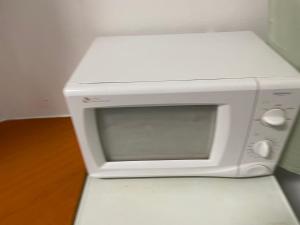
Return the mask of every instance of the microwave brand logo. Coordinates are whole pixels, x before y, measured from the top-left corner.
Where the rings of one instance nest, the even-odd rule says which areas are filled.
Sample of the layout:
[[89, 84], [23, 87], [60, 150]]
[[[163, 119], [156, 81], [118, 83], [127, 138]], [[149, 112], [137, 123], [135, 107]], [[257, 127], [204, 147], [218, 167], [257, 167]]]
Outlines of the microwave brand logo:
[[278, 92], [274, 92], [273, 95], [280, 96], [285, 96], [293, 94], [290, 92], [280, 91]]
[[109, 102], [109, 100], [108, 99], [104, 99], [97, 97], [83, 97], [82, 100], [82, 102], [86, 103], [97, 102]]

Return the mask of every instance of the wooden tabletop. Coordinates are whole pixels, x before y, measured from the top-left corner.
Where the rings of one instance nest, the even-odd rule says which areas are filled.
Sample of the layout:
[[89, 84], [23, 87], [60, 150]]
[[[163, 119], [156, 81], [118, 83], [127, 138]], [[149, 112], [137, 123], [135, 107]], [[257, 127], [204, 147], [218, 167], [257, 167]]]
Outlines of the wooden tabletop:
[[71, 122], [69, 118], [57, 118], [53, 119], [38, 119], [7, 121], [0, 123], [0, 215], [0, 224], [7, 225], [21, 225], [25, 224], [36, 225], [68, 225], [72, 224], [74, 219], [84, 182], [86, 172], [83, 164]]

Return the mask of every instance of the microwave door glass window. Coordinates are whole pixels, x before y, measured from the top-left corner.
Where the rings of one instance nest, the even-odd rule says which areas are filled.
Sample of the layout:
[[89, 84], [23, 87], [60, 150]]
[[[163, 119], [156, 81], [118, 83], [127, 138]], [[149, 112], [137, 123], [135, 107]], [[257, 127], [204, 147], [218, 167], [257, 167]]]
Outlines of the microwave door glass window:
[[211, 147], [214, 135], [217, 106], [156, 106], [152, 107], [132, 107], [110, 108], [101, 108], [96, 109], [96, 116], [99, 136], [105, 156], [107, 161], [126, 161], [149, 160], [175, 160], [198, 159], [208, 159], [210, 155]]

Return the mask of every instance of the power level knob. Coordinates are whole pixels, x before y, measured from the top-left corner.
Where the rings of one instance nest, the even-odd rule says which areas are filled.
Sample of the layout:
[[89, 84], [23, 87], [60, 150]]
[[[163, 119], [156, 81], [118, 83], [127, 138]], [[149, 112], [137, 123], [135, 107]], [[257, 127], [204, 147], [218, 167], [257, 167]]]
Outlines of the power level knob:
[[263, 123], [264, 123], [271, 126], [278, 127], [284, 125], [286, 121], [285, 115], [285, 111], [281, 109], [271, 109], [263, 114], [262, 119]]
[[271, 147], [272, 149], [271, 142], [267, 140], [262, 140], [264, 141], [260, 141], [254, 144], [253, 149], [254, 152], [258, 155], [264, 158], [268, 158], [271, 152]]

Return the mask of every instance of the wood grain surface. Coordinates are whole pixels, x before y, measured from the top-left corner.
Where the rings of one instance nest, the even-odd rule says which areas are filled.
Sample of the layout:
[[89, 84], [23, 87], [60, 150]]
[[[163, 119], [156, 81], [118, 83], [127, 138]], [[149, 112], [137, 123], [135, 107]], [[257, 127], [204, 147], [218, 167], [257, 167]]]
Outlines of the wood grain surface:
[[81, 157], [71, 122], [69, 118], [56, 118], [52, 119], [38, 119], [7, 121], [0, 123], [0, 225], [21, 225], [25, 224], [36, 225], [69, 225], [73, 223], [85, 177], [85, 169]]

